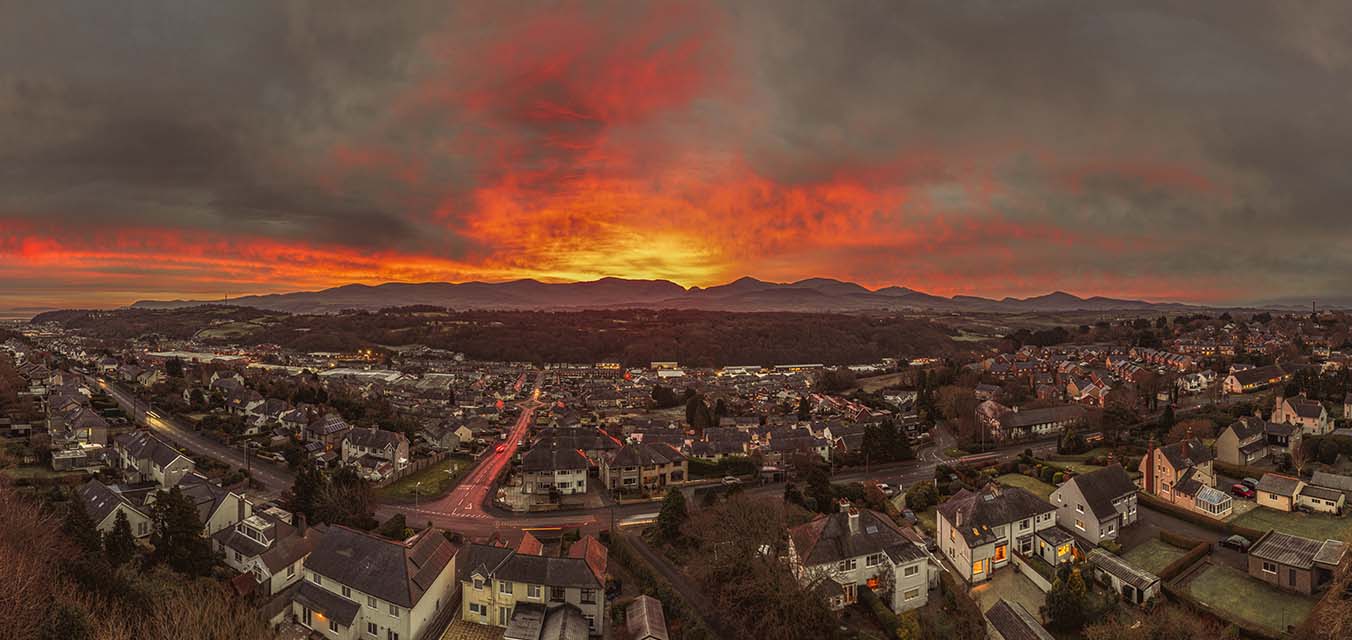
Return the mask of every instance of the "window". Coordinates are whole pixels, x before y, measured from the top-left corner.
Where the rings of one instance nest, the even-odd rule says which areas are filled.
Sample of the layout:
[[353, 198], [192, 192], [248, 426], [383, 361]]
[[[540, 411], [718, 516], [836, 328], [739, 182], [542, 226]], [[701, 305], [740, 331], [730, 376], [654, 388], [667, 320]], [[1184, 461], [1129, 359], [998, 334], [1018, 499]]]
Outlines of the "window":
[[501, 626], [507, 626], [509, 620], [509, 616], [510, 610], [506, 607], [500, 607], [497, 609], [498, 613], [498, 624]]
[[866, 559], [866, 567], [873, 567], [882, 564], [884, 558], [884, 554], [880, 553], [876, 553], [874, 554], [870, 554]]
[[1077, 503], [1076, 508], [1077, 513], [1083, 514], [1085, 511], [1084, 507], [1082, 504], [1078, 504]]
[[1082, 531], [1086, 529], [1085, 528], [1082, 520], [1076, 518], [1075, 523], [1075, 528], [1076, 528]]
[[374, 609], [378, 607], [376, 599], [372, 596], [367, 595], [367, 607]]
[[297, 565], [293, 564], [287, 567], [287, 577], [289, 578], [294, 576], [296, 570], [296, 566]]
[[995, 549], [994, 561], [999, 562], [1003, 561], [1007, 559], [1007, 545], [997, 545]]
[[550, 596], [550, 601], [561, 602], [565, 600], [565, 589], [562, 587], [551, 587]]
[[918, 598], [920, 595], [920, 588], [916, 588], [904, 592], [904, 600], [909, 601]]
[[1267, 562], [1266, 561], [1262, 563], [1262, 570], [1266, 573], [1270, 573], [1275, 575], [1277, 572], [1277, 566], [1275, 563]]
[[916, 575], [919, 571], [919, 565], [914, 565], [904, 568], [904, 576], [908, 576], [907, 577]]
[[594, 604], [596, 601], [596, 591], [593, 589], [581, 589], [581, 602], [585, 604]]
[[856, 569], [857, 565], [856, 559], [850, 558], [851, 559], [844, 560], [838, 563], [837, 569], [840, 571], [852, 571]]
[[984, 572], [984, 561], [978, 560], [973, 563], [972, 568], [972, 574], [975, 575], [980, 574]]
[[339, 631], [339, 626], [336, 620], [330, 619], [329, 622], [329, 630], [335, 633]]
[[499, 582], [499, 592], [503, 594], [513, 594], [513, 587], [512, 582], [503, 580]]
[[483, 586], [483, 581], [479, 578], [473, 578], [473, 585], [475, 590], [482, 590]]
[[367, 634], [373, 637], [378, 637], [378, 626], [373, 622], [367, 622]]
[[310, 576], [312, 582], [317, 585], [322, 585], [322, 577], [317, 574], [311, 573]]
[[400, 616], [400, 611], [399, 607], [393, 604], [389, 604], [389, 615], [396, 617]]
[[539, 599], [541, 596], [541, 587], [538, 585], [531, 584], [533, 585], [528, 585], [528, 589], [527, 594], [529, 598], [535, 599]]
[[487, 609], [486, 605], [481, 604], [477, 603], [470, 603], [469, 608], [471, 613], [481, 616], [487, 616]]
[[237, 551], [234, 551], [233, 554], [234, 555], [234, 559], [237, 563], [242, 562], [243, 558], [241, 553]]
[[387, 640], [399, 640], [399, 634], [392, 630], [387, 630]]
[[351, 599], [351, 589], [347, 586], [343, 585], [341, 590], [343, 597]]

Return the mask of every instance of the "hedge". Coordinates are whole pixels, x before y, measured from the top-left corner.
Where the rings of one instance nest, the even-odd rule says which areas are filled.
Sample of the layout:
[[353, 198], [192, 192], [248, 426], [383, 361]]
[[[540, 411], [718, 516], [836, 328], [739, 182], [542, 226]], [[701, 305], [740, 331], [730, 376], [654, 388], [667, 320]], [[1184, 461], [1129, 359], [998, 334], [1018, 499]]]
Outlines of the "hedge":
[[872, 611], [881, 627], [887, 632], [889, 637], [895, 637], [898, 621], [896, 614], [888, 608], [871, 588], [865, 586], [858, 589], [859, 599]]
[[695, 612], [697, 608], [671, 587], [667, 581], [659, 577], [645, 561], [635, 555], [624, 538], [618, 535], [613, 537], [609, 549], [610, 557], [617, 561], [632, 573], [640, 583], [644, 591], [652, 594], [663, 604], [664, 612], [668, 618], [680, 622], [685, 638], [713, 638], [717, 637], [703, 622]]
[[1238, 479], [1249, 477], [1260, 479], [1263, 475], [1269, 471], [1250, 466], [1229, 464], [1216, 460], [1213, 463], [1214, 470], [1219, 473]]
[[1182, 549], [1189, 550], [1200, 544], [1207, 544], [1206, 541], [1195, 538], [1163, 529], [1159, 530], [1159, 539], [1163, 542]]
[[1264, 532], [1223, 522], [1197, 512], [1177, 506], [1157, 497], [1141, 491], [1138, 495], [1138, 501], [1140, 505], [1159, 511], [1164, 512], [1184, 520], [1226, 535], [1241, 535], [1255, 542]]
[[1208, 543], [1200, 543], [1188, 552], [1168, 565], [1157, 574], [1165, 582], [1172, 580], [1177, 577], [1183, 572], [1210, 554], [1212, 550], [1212, 546]]

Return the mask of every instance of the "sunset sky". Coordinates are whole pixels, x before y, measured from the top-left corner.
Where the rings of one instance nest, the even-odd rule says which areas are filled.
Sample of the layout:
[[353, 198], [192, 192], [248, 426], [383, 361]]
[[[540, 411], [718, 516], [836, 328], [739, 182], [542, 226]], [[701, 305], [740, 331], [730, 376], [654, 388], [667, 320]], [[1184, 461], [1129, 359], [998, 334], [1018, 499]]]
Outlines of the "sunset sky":
[[1025, 296], [1052, 292], [1219, 303], [1352, 293], [1352, 3], [967, 1], [963, 2], [505, 2], [65, 1], [6, 2], [0, 26], [0, 309], [123, 305], [142, 298], [200, 298], [320, 288], [354, 282], [665, 278], [687, 286], [718, 284], [746, 275], [779, 282], [824, 275], [875, 287], [897, 284], [941, 295]]

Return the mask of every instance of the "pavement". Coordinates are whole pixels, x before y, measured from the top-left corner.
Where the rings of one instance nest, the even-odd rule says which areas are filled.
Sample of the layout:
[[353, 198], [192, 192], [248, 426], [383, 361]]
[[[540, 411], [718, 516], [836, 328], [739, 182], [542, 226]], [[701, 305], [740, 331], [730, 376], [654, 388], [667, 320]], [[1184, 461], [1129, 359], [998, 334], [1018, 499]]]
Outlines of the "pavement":
[[969, 592], [983, 613], [987, 611], [1001, 599], [1017, 602], [1023, 606], [1041, 621], [1040, 609], [1046, 603], [1046, 594], [1029, 579], [1021, 573], [1015, 572], [1011, 564], [994, 572], [990, 580], [972, 587]]

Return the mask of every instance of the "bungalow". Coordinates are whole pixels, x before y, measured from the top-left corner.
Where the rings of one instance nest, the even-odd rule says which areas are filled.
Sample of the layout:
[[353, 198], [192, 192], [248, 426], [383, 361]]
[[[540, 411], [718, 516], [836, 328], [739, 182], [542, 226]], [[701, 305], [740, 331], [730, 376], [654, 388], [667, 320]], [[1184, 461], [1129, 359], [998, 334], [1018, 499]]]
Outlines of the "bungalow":
[[1106, 540], [1115, 540], [1122, 529], [1137, 521], [1137, 488], [1120, 465], [1115, 464], [1108, 467], [1085, 474], [1072, 477], [1051, 493], [1050, 502], [1057, 507], [1056, 520], [1058, 525], [1096, 544]]
[[1078, 405], [1067, 405], [1021, 410], [1017, 407], [1010, 408], [993, 401], [986, 401], [977, 407], [977, 420], [988, 428], [996, 440], [1014, 440], [1058, 434], [1069, 427], [1082, 424], [1086, 415], [1085, 407]]
[[1223, 383], [1223, 391], [1228, 394], [1237, 394], [1250, 393], [1274, 385], [1287, 382], [1292, 376], [1277, 366], [1266, 366], [1239, 370], [1233, 370]]
[[1158, 448], [1151, 442], [1147, 453], [1142, 459], [1139, 469], [1142, 475], [1142, 488], [1146, 493], [1217, 519], [1223, 519], [1229, 515], [1233, 507], [1232, 500], [1229, 495], [1214, 488], [1216, 480], [1212, 464], [1215, 455], [1199, 440], [1194, 438]]
[[338, 525], [331, 525], [322, 531], [313, 549], [304, 562], [305, 579], [293, 594], [292, 612], [298, 622], [322, 638], [349, 640], [376, 638], [387, 640], [417, 640], [451, 602], [456, 590], [456, 548], [438, 528], [428, 528], [401, 543]]
[[909, 534], [884, 515], [871, 510], [860, 510], [843, 501], [839, 512], [818, 517], [789, 531], [789, 562], [800, 582], [810, 584], [820, 581], [828, 587], [826, 592], [833, 610], [857, 603], [859, 587], [878, 588], [880, 584], [890, 585], [888, 606], [897, 613], [925, 606], [928, 590], [937, 584], [939, 569], [931, 564], [934, 560], [913, 532]]
[[1250, 548], [1248, 556], [1249, 575], [1280, 588], [1305, 594], [1313, 594], [1329, 582], [1345, 558], [1346, 546], [1344, 542], [1333, 540], [1318, 541], [1273, 530], [1263, 536]]
[[91, 479], [78, 490], [77, 494], [98, 531], [105, 534], [111, 532], [114, 526], [117, 512], [122, 512], [128, 520], [133, 536], [139, 538], [146, 538], [152, 533], [152, 522], [147, 510], [131, 501], [120, 492], [102, 483], [95, 479]]
[[1347, 476], [1329, 473], [1322, 471], [1314, 471], [1309, 484], [1339, 491], [1345, 495], [1352, 495], [1352, 476]]
[[527, 536], [517, 550], [474, 543], [465, 548], [461, 565], [462, 618], [470, 622], [507, 628], [520, 627], [529, 619], [549, 615], [568, 615], [567, 610], [574, 610], [586, 623], [590, 636], [605, 636], [607, 619], [604, 593], [609, 550], [589, 535], [570, 546], [566, 557], [542, 556], [537, 549], [527, 547], [534, 539]]
[[1279, 395], [1275, 401], [1275, 407], [1271, 418], [1272, 422], [1298, 425], [1305, 435], [1324, 435], [1332, 431], [1332, 422], [1328, 412], [1320, 401], [1308, 399], [1303, 392], [1296, 398], [1284, 398]]
[[1275, 473], [1265, 473], [1261, 478], [1256, 488], [1256, 502], [1260, 506], [1276, 510], [1289, 512], [1295, 510], [1296, 500], [1304, 484], [1300, 479], [1293, 477]]
[[1055, 527], [1056, 507], [1021, 488], [1002, 488], [993, 482], [977, 492], [962, 490], [938, 507], [938, 539], [941, 550], [965, 580], [975, 582], [987, 580], [993, 571], [1009, 563], [1011, 550], [1026, 554], [1034, 554], [1034, 538], [1038, 532]]

